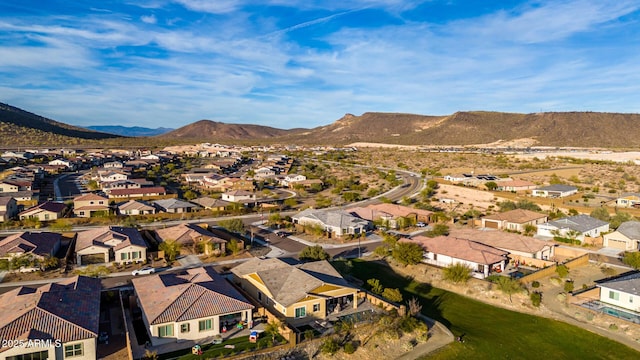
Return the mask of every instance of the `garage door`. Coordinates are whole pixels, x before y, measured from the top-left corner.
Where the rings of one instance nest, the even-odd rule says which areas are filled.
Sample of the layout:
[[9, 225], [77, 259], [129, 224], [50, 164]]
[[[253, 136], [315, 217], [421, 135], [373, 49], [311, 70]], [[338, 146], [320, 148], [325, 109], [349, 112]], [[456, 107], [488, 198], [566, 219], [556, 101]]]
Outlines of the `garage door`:
[[487, 228], [491, 228], [498, 229], [499, 225], [499, 223], [494, 221], [489, 221], [485, 220], [485, 227]]
[[617, 249], [626, 250], [626, 242], [619, 240], [608, 239], [608, 247]]

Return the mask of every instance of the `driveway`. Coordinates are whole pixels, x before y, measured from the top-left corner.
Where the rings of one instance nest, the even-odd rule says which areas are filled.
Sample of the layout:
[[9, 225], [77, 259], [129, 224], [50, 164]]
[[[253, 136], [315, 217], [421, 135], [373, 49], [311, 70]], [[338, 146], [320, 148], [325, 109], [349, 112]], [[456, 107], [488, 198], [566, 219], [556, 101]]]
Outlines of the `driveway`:
[[203, 264], [199, 257], [195, 255], [188, 255], [177, 259], [181, 266], [185, 267], [186, 268], [198, 267], [203, 265]]

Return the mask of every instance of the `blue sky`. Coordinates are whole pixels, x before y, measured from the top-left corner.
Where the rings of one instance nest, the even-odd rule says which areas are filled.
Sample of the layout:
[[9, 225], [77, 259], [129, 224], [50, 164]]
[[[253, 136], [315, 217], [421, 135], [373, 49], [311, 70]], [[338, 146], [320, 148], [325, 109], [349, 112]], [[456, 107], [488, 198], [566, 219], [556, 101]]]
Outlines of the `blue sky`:
[[443, 115], [466, 110], [484, 110], [513, 112], [572, 111], [640, 112], [640, 2], [636, 0], [542, 1], [485, 0], [445, 1], [354, 0], [334, 1], [298, 0], [132, 0], [126, 1], [0, 0], [0, 101], [56, 120], [80, 126], [117, 124], [127, 126], [178, 127], [203, 119], [234, 123], [251, 123], [281, 128], [314, 127], [328, 124], [348, 113], [359, 114], [370, 111]]

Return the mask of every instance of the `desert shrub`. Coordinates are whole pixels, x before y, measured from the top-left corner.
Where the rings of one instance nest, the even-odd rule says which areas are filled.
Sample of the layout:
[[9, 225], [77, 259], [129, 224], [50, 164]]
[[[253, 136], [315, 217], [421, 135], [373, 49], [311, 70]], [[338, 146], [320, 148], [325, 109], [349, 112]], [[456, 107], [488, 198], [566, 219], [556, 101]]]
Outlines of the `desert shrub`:
[[570, 293], [568, 292], [572, 292], [574, 289], [574, 285], [573, 281], [570, 281], [566, 280], [564, 286], [564, 291]]
[[344, 352], [347, 354], [353, 354], [356, 350], [356, 348], [353, 342], [352, 341], [348, 341], [344, 346]]
[[569, 272], [569, 270], [566, 265], [558, 265], [556, 268], [556, 273], [562, 278], [564, 278], [568, 276]]
[[618, 326], [614, 323], [613, 323], [609, 325], [609, 329], [612, 330], [618, 330]]
[[533, 281], [531, 285], [532, 285], [533, 288], [539, 288], [540, 286], [540, 285], [539, 281]]
[[539, 292], [533, 292], [530, 294], [530, 298], [533, 306], [538, 307], [540, 306], [542, 298], [542, 294]]
[[323, 342], [321, 346], [321, 352], [324, 354], [334, 355], [340, 348], [339, 342], [335, 338], [331, 337], [330, 337]]
[[402, 302], [402, 295], [398, 288], [394, 288], [396, 289], [390, 288], [385, 288], [382, 294], [383, 297], [388, 300], [394, 302], [398, 302], [396, 303]]
[[384, 291], [383, 286], [381, 285], [379, 280], [374, 278], [372, 278], [367, 280], [367, 284], [370, 288], [370, 289], [373, 293], [380, 294]]
[[456, 283], [466, 283], [471, 277], [471, 269], [467, 266], [463, 264], [459, 263], [455, 263], [450, 265], [443, 270], [443, 279]]

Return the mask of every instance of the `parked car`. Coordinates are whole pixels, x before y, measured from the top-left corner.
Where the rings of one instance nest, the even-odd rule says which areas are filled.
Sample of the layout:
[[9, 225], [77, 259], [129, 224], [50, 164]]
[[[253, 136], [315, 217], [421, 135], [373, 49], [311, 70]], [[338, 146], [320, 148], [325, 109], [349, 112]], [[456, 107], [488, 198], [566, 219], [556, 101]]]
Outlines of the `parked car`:
[[418, 227], [424, 227], [427, 225], [423, 222], [419, 222], [415, 225]]
[[132, 271], [132, 275], [136, 276], [141, 275], [146, 275], [155, 273], [155, 269], [153, 267], [149, 266], [146, 266], [139, 269], [134, 270]]

